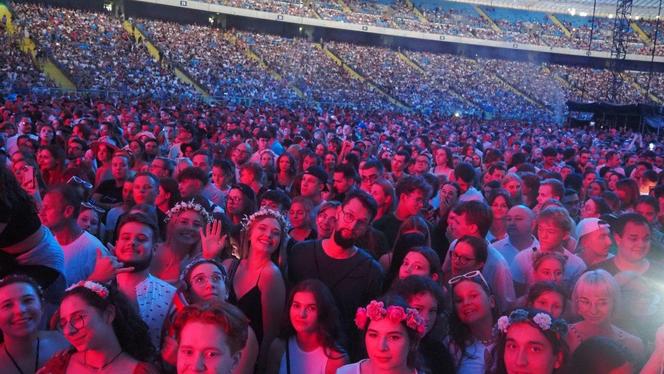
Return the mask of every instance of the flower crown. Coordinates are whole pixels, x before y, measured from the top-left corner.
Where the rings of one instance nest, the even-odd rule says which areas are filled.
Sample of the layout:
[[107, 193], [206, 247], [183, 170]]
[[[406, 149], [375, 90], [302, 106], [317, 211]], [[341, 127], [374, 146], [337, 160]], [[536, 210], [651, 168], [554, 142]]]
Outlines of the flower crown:
[[67, 292], [77, 288], [82, 287], [87, 289], [91, 291], [100, 297], [100, 298], [105, 299], [109, 294], [108, 288], [99, 283], [91, 281], [80, 281], [73, 284], [65, 290]]
[[509, 316], [501, 316], [497, 322], [497, 327], [499, 331], [505, 334], [511, 325], [520, 322], [529, 322], [533, 324], [543, 331], [552, 331], [563, 336], [567, 334], [567, 323], [561, 319], [553, 319], [549, 314], [542, 312], [538, 312], [533, 315], [526, 310], [522, 309], [516, 309], [509, 314]]
[[383, 302], [381, 301], [372, 300], [367, 306], [366, 308], [358, 307], [355, 317], [355, 325], [361, 330], [365, 330], [368, 320], [375, 321], [381, 320], [387, 318], [394, 323], [406, 322], [407, 327], [417, 332], [418, 336], [424, 336], [426, 329], [424, 319], [420, 316], [418, 310], [411, 308], [404, 308], [396, 305], [392, 305], [385, 308]]
[[166, 213], [167, 217], [165, 219], [166, 222], [168, 222], [175, 216], [183, 212], [188, 210], [192, 210], [203, 216], [208, 223], [212, 223], [213, 219], [212, 215], [201, 205], [197, 203], [192, 200], [188, 202], [183, 201], [179, 202], [174, 206]]
[[280, 225], [283, 231], [287, 230], [288, 223], [283, 215], [277, 211], [266, 207], [262, 207], [262, 208], [254, 213], [248, 216], [245, 215], [242, 221], [242, 226], [244, 231], [248, 231], [249, 227], [258, 219], [265, 218], [267, 217], [276, 219]]

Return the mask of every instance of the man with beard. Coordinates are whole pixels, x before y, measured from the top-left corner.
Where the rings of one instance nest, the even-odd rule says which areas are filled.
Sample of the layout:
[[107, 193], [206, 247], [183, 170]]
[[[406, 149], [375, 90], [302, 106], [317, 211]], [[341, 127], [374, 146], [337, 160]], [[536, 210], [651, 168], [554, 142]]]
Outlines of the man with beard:
[[340, 310], [341, 323], [349, 339], [351, 356], [357, 359], [359, 351], [357, 330], [353, 324], [353, 319], [358, 308], [381, 294], [383, 273], [380, 265], [369, 253], [354, 244], [364, 236], [376, 213], [377, 207], [375, 200], [365, 191], [355, 190], [349, 192], [341, 206], [337, 211], [337, 225], [329, 239], [305, 241], [295, 244], [289, 257], [289, 279], [293, 285], [305, 279], [319, 279], [330, 289]]
[[164, 281], [150, 274], [150, 267], [156, 246], [158, 229], [153, 220], [143, 213], [133, 213], [124, 217], [118, 226], [118, 238], [114, 249], [116, 258], [129, 270], [120, 272], [115, 277], [119, 291], [125, 295], [139, 313], [142, 319], [148, 326], [151, 340], [156, 349], [160, 348], [161, 331], [164, 321], [168, 314], [176, 288]]

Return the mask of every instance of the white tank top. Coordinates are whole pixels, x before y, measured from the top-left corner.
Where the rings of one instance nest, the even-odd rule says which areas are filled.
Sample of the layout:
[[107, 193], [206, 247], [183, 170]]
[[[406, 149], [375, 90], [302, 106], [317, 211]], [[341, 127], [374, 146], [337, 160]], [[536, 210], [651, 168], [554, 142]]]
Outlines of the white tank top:
[[[310, 352], [306, 352], [300, 349], [296, 341], [296, 337], [290, 337], [288, 342], [290, 365], [290, 374], [324, 374], [328, 359], [322, 346]], [[279, 372], [281, 374], [288, 374], [286, 352], [284, 352], [281, 360]]]

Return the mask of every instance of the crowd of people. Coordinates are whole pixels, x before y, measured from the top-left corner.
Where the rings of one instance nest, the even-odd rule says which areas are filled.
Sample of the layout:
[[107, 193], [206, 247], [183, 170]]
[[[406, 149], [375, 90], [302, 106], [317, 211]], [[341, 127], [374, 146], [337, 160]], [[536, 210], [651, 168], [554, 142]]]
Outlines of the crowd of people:
[[191, 90], [178, 80], [167, 70], [152, 59], [145, 48], [124, 29], [121, 22], [105, 13], [47, 7], [39, 5], [23, 3], [13, 3], [14, 8], [18, 15], [17, 26], [37, 43], [40, 49], [52, 55], [65, 68], [77, 87], [95, 91], [113, 91], [126, 93], [132, 96], [148, 95], [153, 97], [178, 96]]
[[[432, 2], [418, 1], [413, 2], [424, 19], [420, 19], [406, 0], [377, 0], [367, 1], [345, 0], [342, 6], [339, 2], [330, 0], [312, 1], [307, 4], [300, 0], [289, 1], [281, 0], [258, 1], [248, 0], [198, 0], [229, 6], [280, 13], [313, 18], [318, 17], [333, 21], [402, 29], [423, 32], [536, 45], [598, 51], [611, 51], [612, 45], [614, 20], [608, 18], [567, 15], [558, 15], [559, 21], [570, 32], [569, 36], [543, 12], [530, 12], [519, 10], [513, 10], [514, 16], [508, 17], [494, 15], [495, 7], [482, 6], [482, 11], [492, 19], [493, 24], [486, 19], [469, 4], [443, 1]], [[642, 40], [635, 30], [630, 28], [627, 32], [627, 53], [651, 55], [653, 45]], [[652, 43], [658, 30], [658, 42], [655, 49], [657, 55], [664, 53], [664, 48], [661, 44], [662, 29], [656, 20], [635, 20]]]
[[[13, 4], [20, 33], [24, 30], [63, 64], [81, 87], [109, 90], [109, 98], [36, 92], [32, 88], [50, 84], [26, 56], [18, 53], [15, 36], [1, 35], [10, 47], [0, 52], [4, 95], [0, 111], [0, 363], [3, 373], [381, 373], [662, 373], [664, 355], [664, 140], [659, 134], [593, 127], [576, 128], [553, 125], [557, 104], [566, 99], [604, 100], [609, 71], [549, 64], [540, 65], [322, 41], [319, 45], [302, 39], [142, 19], [133, 21], [158, 47], [162, 61], [153, 62], [142, 44], [109, 15], [22, 4]], [[173, 76], [169, 66], [178, 66], [215, 96], [230, 99], [213, 103], [201, 101]], [[661, 94], [661, 75], [625, 72], [636, 84]], [[391, 6], [350, 1], [344, 3], [366, 16]], [[624, 83], [620, 101], [640, 102], [644, 93]], [[300, 93], [328, 107], [288, 105]], [[329, 57], [331, 53], [369, 81], [363, 83]], [[417, 110], [405, 113], [372, 86]], [[398, 7], [389, 22], [415, 22]], [[479, 119], [481, 112], [499, 113], [494, 120]], [[283, 2], [278, 9], [302, 6], [300, 2]], [[253, 98], [247, 106], [231, 98]], [[469, 115], [449, 115], [458, 109]]]
[[[0, 109], [0, 156], [0, 364], [11, 373], [165, 372], [266, 373], [519, 373], [606, 373], [618, 368], [625, 372], [660, 373], [664, 360], [664, 305], [661, 301], [664, 253], [664, 144], [660, 136], [615, 129], [551, 127], [547, 122], [493, 121], [382, 110], [297, 108], [257, 103], [252, 106], [210, 104], [176, 97], [162, 101], [134, 97], [105, 100], [71, 96], [9, 95]], [[285, 54], [277, 39], [238, 32], [236, 42], [266, 54], [265, 44], [273, 45], [274, 54]], [[379, 49], [362, 46], [363, 55], [349, 56], [349, 47], [337, 43], [327, 46], [354, 64], [372, 67]], [[287, 83], [295, 79], [285, 63], [269, 59]], [[394, 59], [385, 59], [395, 77], [409, 66]], [[395, 78], [369, 71], [381, 88]], [[471, 92], [479, 83], [460, 80], [459, 93]], [[439, 69], [454, 69], [451, 64], [426, 55]]]
[[[122, 26], [122, 21], [103, 13], [46, 7], [21, 3], [15, 4], [17, 29], [26, 32], [70, 74], [78, 89], [157, 97], [193, 97], [199, 95], [194, 88], [178, 79], [171, 68], [178, 67], [213, 97], [226, 103], [277, 102], [289, 105], [304, 103], [325, 107], [337, 105], [370, 110], [393, 110], [400, 107], [424, 113], [527, 120], [534, 118], [559, 123], [566, 117], [565, 103], [569, 100], [587, 102], [611, 100], [609, 94], [613, 76], [609, 70], [554, 64], [542, 64], [427, 52], [397, 51], [388, 48], [329, 41], [317, 41], [244, 31], [224, 30], [208, 26], [190, 25], [143, 19], [131, 20], [134, 28], [139, 28], [159, 49], [160, 56], [157, 62], [149, 55], [141, 37], [135, 38]], [[54, 86], [18, 48], [9, 48], [1, 52], [7, 57], [8, 65], [3, 83], [5, 92], [43, 89]], [[618, 92], [618, 103], [625, 104], [649, 102], [664, 99], [660, 73], [625, 71]], [[357, 78], [330, 55], [337, 57], [352, 70], [363, 77]], [[17, 38], [4, 34], [3, 39]]]

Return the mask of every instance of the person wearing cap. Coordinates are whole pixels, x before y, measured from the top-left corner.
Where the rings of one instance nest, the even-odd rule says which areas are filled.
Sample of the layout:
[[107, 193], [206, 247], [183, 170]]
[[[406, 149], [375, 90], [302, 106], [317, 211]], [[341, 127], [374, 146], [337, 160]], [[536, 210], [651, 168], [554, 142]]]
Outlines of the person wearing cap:
[[301, 196], [302, 196], [311, 200], [315, 208], [312, 214], [313, 215], [317, 214], [318, 209], [316, 208], [322, 203], [322, 193], [326, 186], [328, 175], [320, 166], [313, 166], [305, 170], [305, 171], [301, 181], [300, 190]]
[[597, 218], [587, 218], [581, 220], [576, 227], [576, 236], [578, 239], [578, 245], [575, 253], [585, 262], [588, 267], [592, 266], [608, 259], [613, 256], [608, 252], [612, 244], [610, 225], [606, 222]]

